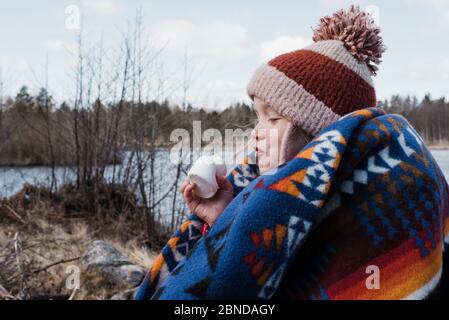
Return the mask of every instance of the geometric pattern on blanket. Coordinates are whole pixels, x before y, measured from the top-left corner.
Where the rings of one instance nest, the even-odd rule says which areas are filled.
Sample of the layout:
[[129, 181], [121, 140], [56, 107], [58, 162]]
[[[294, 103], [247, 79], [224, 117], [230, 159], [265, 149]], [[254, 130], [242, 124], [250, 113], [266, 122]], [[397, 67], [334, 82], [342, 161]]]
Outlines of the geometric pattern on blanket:
[[[295, 158], [279, 168], [274, 175], [260, 175], [249, 156], [227, 176], [233, 185], [235, 197], [205, 236], [201, 236], [202, 221], [193, 213], [169, 241], [153, 264], [135, 296], [136, 299], [199, 299], [250, 298], [271, 299], [286, 282], [296, 287], [286, 290], [302, 298], [338, 299], [343, 298], [423, 298], [438, 282], [441, 272], [443, 243], [449, 239], [449, 188], [441, 171], [420, 137], [404, 118], [398, 115], [388, 115], [381, 108], [367, 108], [348, 114], [318, 134]], [[374, 262], [382, 264], [389, 273], [382, 291], [367, 291], [363, 278], [366, 264]], [[312, 237], [316, 243], [337, 232], [334, 227], [344, 228], [345, 224], [358, 235], [358, 242], [348, 243], [343, 238], [337, 242], [322, 242], [316, 253], [304, 244]], [[301, 267], [301, 276], [289, 278], [296, 256], [307, 256], [307, 265]], [[416, 270], [419, 274], [403, 279], [404, 270]], [[348, 257], [341, 270], [338, 257]], [[357, 255], [351, 254], [351, 245], [357, 250]], [[407, 263], [396, 262], [396, 258], [406, 259]]]

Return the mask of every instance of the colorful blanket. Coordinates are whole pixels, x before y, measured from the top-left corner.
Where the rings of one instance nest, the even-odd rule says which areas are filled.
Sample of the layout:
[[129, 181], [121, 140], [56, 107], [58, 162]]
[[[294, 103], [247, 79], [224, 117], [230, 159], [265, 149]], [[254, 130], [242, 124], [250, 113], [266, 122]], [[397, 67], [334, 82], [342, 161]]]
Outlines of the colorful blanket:
[[230, 173], [228, 177], [235, 189], [235, 197], [205, 236], [200, 234], [204, 223], [195, 214], [191, 214], [169, 241], [155, 261], [135, 295], [135, 299], [308, 299], [423, 299], [437, 286], [441, 278], [445, 239], [449, 241], [449, 187], [439, 167], [419, 136], [404, 117], [394, 114], [387, 114], [382, 108], [366, 108], [347, 115], [323, 130], [290, 161], [271, 174], [258, 175], [257, 165], [250, 164], [249, 158]]

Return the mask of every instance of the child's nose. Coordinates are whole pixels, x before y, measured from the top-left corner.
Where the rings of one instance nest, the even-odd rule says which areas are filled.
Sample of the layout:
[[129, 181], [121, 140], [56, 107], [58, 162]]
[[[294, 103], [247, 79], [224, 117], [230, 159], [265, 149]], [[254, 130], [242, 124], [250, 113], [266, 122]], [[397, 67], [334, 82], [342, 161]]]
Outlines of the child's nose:
[[251, 138], [256, 139], [256, 128], [254, 128], [251, 132]]
[[265, 138], [265, 129], [262, 129], [256, 126], [252, 131], [251, 134], [253, 139], [254, 138], [256, 140], [260, 140]]

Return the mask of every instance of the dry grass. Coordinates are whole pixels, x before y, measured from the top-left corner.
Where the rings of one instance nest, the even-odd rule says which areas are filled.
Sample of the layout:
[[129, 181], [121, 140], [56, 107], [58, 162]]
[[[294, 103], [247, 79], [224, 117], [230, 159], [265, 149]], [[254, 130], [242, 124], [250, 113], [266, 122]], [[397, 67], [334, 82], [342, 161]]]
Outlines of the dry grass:
[[[13, 243], [16, 233], [19, 238], [22, 248], [20, 256], [22, 261], [22, 268], [19, 268], [21, 264], [14, 259], [4, 259], [0, 258], [0, 265], [5, 265], [0, 272], [5, 283], [4, 284], [13, 295], [20, 296], [24, 298], [31, 298], [44, 295], [63, 295], [70, 294], [64, 287], [66, 274], [65, 269], [68, 264], [77, 264], [77, 261], [59, 264], [52, 267], [45, 268], [59, 261], [75, 259], [81, 255], [88, 244], [90, 238], [86, 237], [80, 240], [72, 237], [69, 230], [60, 225], [51, 223], [39, 217], [25, 225], [9, 222], [4, 219], [0, 219], [0, 227], [1, 235], [0, 245], [2, 248], [2, 252], [11, 252], [14, 258], [16, 254]], [[21, 284], [23, 282], [20, 276], [22, 274], [25, 276], [27, 285], [24, 291]]]
[[[79, 266], [78, 258], [83, 254], [92, 241], [101, 239], [110, 243], [129, 258], [132, 262], [145, 268], [150, 266], [155, 256], [156, 252], [151, 252], [145, 248], [144, 235], [134, 236], [137, 232], [129, 233], [130, 227], [122, 216], [113, 222], [113, 218], [105, 217], [103, 221], [99, 218], [65, 216], [60, 206], [51, 201], [46, 201], [44, 196], [39, 200], [15, 197], [9, 200], [0, 200], [0, 283], [12, 294], [16, 296], [23, 294], [19, 269], [14, 250], [14, 238], [16, 234], [20, 237], [22, 248], [22, 266], [26, 274], [27, 289], [25, 290], [26, 298], [41, 298], [47, 296], [60, 296], [66, 299], [72, 292], [66, 288], [65, 283], [67, 277], [66, 268], [70, 265]], [[74, 299], [109, 299], [118, 289], [101, 285], [101, 279], [81, 277], [81, 290], [75, 294]], [[46, 267], [58, 262], [72, 259], [76, 261], [57, 264], [46, 269]], [[6, 252], [12, 253], [6, 258]], [[139, 231], [144, 234], [145, 230]]]

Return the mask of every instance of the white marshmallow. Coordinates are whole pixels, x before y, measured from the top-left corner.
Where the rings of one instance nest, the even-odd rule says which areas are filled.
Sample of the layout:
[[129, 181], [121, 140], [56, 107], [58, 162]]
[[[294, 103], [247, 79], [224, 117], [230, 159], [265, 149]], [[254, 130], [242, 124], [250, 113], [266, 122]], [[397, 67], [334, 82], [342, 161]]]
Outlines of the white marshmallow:
[[218, 189], [218, 186], [216, 178], [216, 173], [222, 176], [226, 174], [226, 167], [222, 159], [218, 156], [202, 156], [197, 160], [189, 171], [188, 175], [190, 182], [196, 185], [195, 192], [199, 197], [208, 199], [214, 196]]

